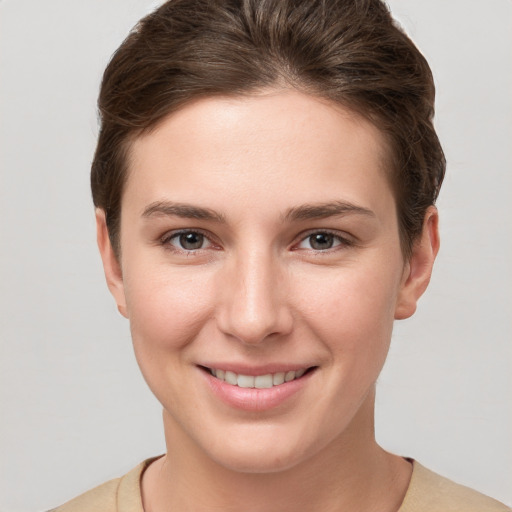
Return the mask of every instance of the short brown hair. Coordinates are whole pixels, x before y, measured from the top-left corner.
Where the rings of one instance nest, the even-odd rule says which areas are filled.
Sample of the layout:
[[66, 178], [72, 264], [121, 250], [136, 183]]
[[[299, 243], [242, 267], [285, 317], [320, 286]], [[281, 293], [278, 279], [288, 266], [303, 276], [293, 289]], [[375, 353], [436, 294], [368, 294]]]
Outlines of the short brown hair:
[[101, 128], [91, 173], [91, 182], [94, 205], [105, 210], [110, 239], [116, 253], [120, 251], [119, 232], [122, 194], [127, 175], [127, 160], [130, 143], [139, 135], [153, 128], [166, 116], [196, 98], [215, 95], [242, 95], [273, 86], [285, 86], [328, 99], [353, 110], [371, 120], [387, 137], [391, 154], [391, 177], [396, 199], [402, 250], [407, 257], [421, 230], [426, 209], [435, 202], [445, 173], [444, 155], [433, 125], [435, 87], [428, 63], [412, 42], [394, 22], [387, 7], [379, 0], [171, 0], [140, 21], [113, 56], [104, 74], [99, 99]]

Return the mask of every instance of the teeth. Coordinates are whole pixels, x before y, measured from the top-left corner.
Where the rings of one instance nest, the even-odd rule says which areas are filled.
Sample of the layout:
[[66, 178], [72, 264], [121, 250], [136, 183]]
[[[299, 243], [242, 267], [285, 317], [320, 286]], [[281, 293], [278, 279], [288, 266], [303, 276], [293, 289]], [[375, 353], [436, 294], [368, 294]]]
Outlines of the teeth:
[[306, 371], [306, 369], [302, 369], [294, 371], [282, 372], [278, 372], [273, 374], [269, 374], [256, 376], [252, 376], [234, 373], [234, 372], [217, 369], [210, 369], [210, 373], [217, 378], [226, 382], [229, 384], [244, 388], [248, 388], [267, 389], [302, 377]]
[[237, 376], [234, 372], [228, 371], [226, 371], [224, 381], [232, 385], [237, 385]]
[[283, 372], [278, 372], [273, 375], [273, 385], [279, 385], [285, 382], [285, 373]]
[[273, 378], [271, 374], [266, 374], [268, 375], [256, 376], [254, 379], [254, 387], [260, 389], [271, 388], [273, 385]]
[[248, 376], [239, 374], [237, 378], [237, 383], [239, 387], [246, 388], [253, 388], [255, 384], [255, 380], [254, 376]]
[[285, 375], [285, 382], [288, 382], [294, 380], [296, 375], [295, 371], [287, 371]]

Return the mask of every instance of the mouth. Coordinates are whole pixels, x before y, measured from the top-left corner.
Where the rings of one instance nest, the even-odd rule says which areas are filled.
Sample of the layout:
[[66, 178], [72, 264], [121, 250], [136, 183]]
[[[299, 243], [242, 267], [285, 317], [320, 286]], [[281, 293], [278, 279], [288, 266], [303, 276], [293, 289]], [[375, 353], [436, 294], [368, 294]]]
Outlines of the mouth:
[[307, 374], [315, 370], [317, 367], [300, 368], [300, 369], [270, 373], [262, 375], [247, 375], [227, 370], [205, 367], [200, 367], [205, 371], [217, 379], [231, 385], [242, 388], [265, 389], [271, 388], [300, 379]]

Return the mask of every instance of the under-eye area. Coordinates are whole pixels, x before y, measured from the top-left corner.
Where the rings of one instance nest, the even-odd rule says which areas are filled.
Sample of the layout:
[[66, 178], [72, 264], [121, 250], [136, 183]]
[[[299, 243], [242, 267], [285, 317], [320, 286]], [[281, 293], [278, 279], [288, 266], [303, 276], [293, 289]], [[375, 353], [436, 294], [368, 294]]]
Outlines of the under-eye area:
[[240, 374], [230, 371], [200, 366], [201, 369], [216, 378], [229, 384], [243, 388], [247, 388], [266, 389], [299, 379], [315, 371], [317, 367], [315, 366], [293, 370], [265, 374], [263, 375], [248, 375]]

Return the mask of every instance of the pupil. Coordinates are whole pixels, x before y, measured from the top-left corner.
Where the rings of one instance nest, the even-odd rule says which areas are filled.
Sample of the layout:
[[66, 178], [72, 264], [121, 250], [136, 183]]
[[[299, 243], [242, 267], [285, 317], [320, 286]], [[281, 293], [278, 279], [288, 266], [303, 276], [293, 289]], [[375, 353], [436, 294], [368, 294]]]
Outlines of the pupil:
[[331, 248], [333, 245], [333, 236], [327, 233], [318, 233], [311, 236], [310, 238], [311, 248], [319, 250], [325, 250]]
[[180, 235], [180, 242], [181, 246], [185, 249], [192, 250], [201, 248], [203, 241], [203, 235], [196, 233], [188, 233]]

